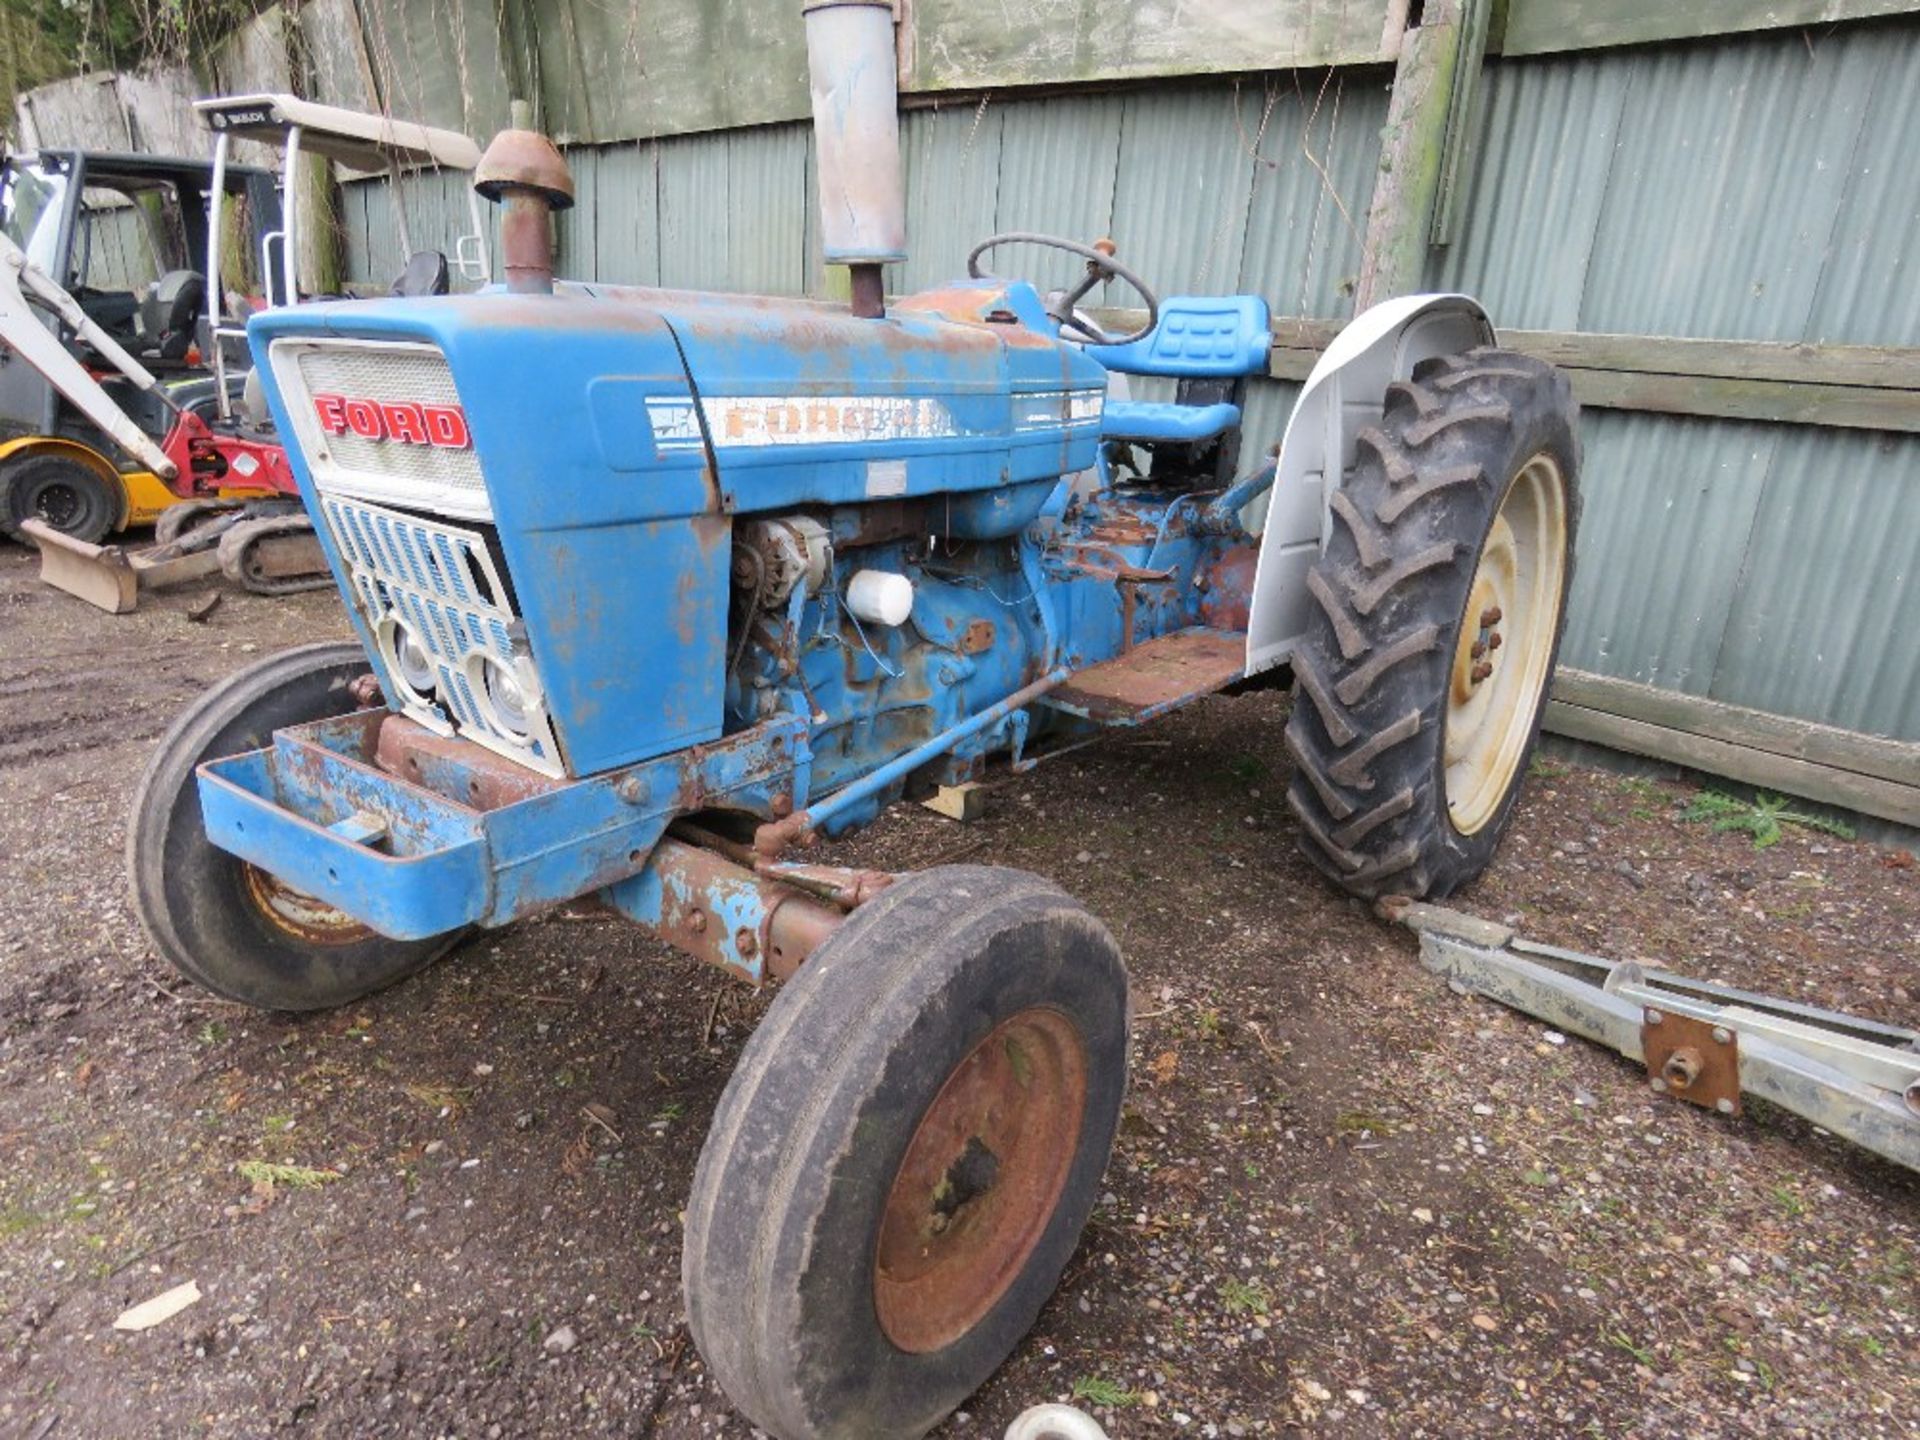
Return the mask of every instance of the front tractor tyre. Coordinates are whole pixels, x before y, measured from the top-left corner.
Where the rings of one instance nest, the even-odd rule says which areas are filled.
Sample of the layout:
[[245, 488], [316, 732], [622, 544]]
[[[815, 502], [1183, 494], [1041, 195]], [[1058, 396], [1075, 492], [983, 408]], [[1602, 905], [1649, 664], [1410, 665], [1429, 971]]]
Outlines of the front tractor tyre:
[[1566, 377], [1548, 364], [1517, 353], [1483, 348], [1421, 363], [1411, 380], [1389, 386], [1381, 423], [1360, 432], [1353, 471], [1331, 500], [1331, 538], [1307, 578], [1312, 604], [1307, 636], [1294, 652], [1295, 696], [1285, 738], [1297, 768], [1288, 792], [1307, 856], [1339, 885], [1359, 896], [1445, 897], [1485, 869], [1509, 821], [1537, 734], [1564, 624], [1579, 506], [1577, 412]]
[[128, 860], [134, 905], [157, 951], [186, 977], [224, 998], [267, 1010], [306, 1011], [345, 1004], [418, 970], [449, 949], [457, 934], [409, 942], [391, 940], [210, 843], [203, 827], [195, 771], [201, 763], [267, 746], [274, 730], [345, 714], [360, 707], [349, 686], [369, 669], [358, 643], [323, 643], [296, 648], [256, 663], [208, 690], [166, 731], [137, 789], [129, 827]]
[[746, 1047], [713, 1119], [687, 1207], [683, 1275], [691, 1334], [715, 1378], [740, 1411], [779, 1440], [909, 1440], [934, 1427], [992, 1374], [1031, 1326], [1056, 1285], [1092, 1208], [1115, 1135], [1126, 1080], [1127, 980], [1117, 945], [1102, 924], [1050, 883], [1020, 871], [956, 865], [910, 875], [858, 909], [783, 989]]

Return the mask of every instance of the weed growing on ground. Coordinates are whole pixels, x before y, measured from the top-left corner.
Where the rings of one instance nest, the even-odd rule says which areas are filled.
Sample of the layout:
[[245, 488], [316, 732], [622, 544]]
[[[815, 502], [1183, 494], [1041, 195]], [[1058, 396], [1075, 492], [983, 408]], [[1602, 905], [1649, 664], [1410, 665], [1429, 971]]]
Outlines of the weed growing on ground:
[[1340, 1113], [1335, 1122], [1335, 1132], [1338, 1136], [1350, 1138], [1382, 1138], [1392, 1135], [1396, 1128], [1393, 1122], [1375, 1113], [1364, 1110], [1354, 1110]]
[[294, 1189], [316, 1188], [343, 1178], [339, 1172], [257, 1160], [241, 1161], [237, 1167], [242, 1177], [255, 1184], [281, 1185]]
[[1605, 1334], [1606, 1343], [1627, 1353], [1639, 1363], [1650, 1369], [1656, 1368], [1656, 1358], [1652, 1351], [1635, 1343], [1624, 1332], [1612, 1331]]
[[1072, 1398], [1076, 1401], [1083, 1401], [1106, 1408], [1123, 1408], [1131, 1406], [1139, 1400], [1137, 1393], [1110, 1379], [1096, 1376], [1086, 1376], [1075, 1379], [1072, 1390]]
[[1755, 849], [1764, 849], [1777, 843], [1782, 837], [1782, 825], [1793, 825], [1851, 840], [1857, 835], [1852, 827], [1841, 821], [1788, 808], [1788, 800], [1783, 796], [1760, 793], [1750, 802], [1719, 791], [1708, 790], [1700, 793], [1681, 817], [1690, 822], [1707, 822], [1715, 833], [1739, 832], [1751, 835]]
[[1270, 1308], [1270, 1297], [1264, 1287], [1256, 1282], [1248, 1282], [1235, 1278], [1230, 1278], [1222, 1284], [1220, 1291], [1223, 1304], [1228, 1312], [1234, 1314], [1267, 1314]]

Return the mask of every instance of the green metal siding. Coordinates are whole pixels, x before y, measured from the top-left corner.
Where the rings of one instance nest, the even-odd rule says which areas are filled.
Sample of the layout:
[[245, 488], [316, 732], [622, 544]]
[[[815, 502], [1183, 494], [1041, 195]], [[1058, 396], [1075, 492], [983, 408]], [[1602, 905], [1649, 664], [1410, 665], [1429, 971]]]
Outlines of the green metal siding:
[[1526, 329], [1903, 345], [1920, 343], [1920, 287], [1912, 284], [1920, 209], [1920, 169], [1910, 154], [1920, 127], [1920, 20], [1843, 27], [1817, 38], [1766, 34], [1645, 50], [1491, 63], [1460, 240], [1435, 267], [1434, 282], [1478, 294], [1503, 324]]
[[[581, 151], [592, 160], [594, 179], [590, 212], [584, 202], [562, 220], [562, 232], [577, 235], [583, 263], [565, 266], [564, 274], [616, 283], [661, 284], [660, 173], [659, 145], [648, 144]], [[576, 172], [577, 194], [586, 197]], [[589, 259], [586, 236], [590, 228], [592, 239]]]
[[1783, 427], [1744, 543], [1741, 570], [1710, 692], [1716, 699], [1820, 720], [1841, 727], [1920, 742], [1920, 645], [1914, 633], [1920, 604], [1920, 439], [1869, 432]]
[[[1910, 19], [1838, 28], [1818, 35], [1766, 34], [1644, 50], [1491, 63], [1463, 233], [1432, 279], [1481, 296], [1499, 323], [1516, 328], [1914, 346], [1920, 335], [1920, 170], [1910, 151], [1920, 128], [1920, 22]], [[1590, 410], [1584, 418], [1586, 511], [1563, 659], [1578, 668], [1872, 733], [1920, 740], [1920, 651], [1896, 620], [1920, 608], [1920, 437]]]
[[986, 104], [914, 110], [903, 116], [902, 142], [910, 239], [909, 259], [888, 279], [902, 291], [920, 290], [964, 274], [965, 258], [972, 245], [992, 230], [998, 195], [1005, 181], [1002, 142], [1005, 107]]
[[1589, 409], [1582, 417], [1584, 509], [1562, 662], [1572, 667], [1692, 694], [1709, 694], [1765, 479], [1784, 427]]

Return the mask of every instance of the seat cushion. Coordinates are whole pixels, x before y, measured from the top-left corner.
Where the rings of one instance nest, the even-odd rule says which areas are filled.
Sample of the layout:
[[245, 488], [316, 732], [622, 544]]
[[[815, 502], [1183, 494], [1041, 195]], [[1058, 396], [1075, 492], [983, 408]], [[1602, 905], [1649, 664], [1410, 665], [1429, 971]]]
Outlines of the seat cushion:
[[1241, 407], [1228, 403], [1194, 406], [1163, 402], [1123, 401], [1108, 403], [1103, 409], [1102, 438], [1142, 442], [1192, 443], [1208, 440], [1241, 423]]

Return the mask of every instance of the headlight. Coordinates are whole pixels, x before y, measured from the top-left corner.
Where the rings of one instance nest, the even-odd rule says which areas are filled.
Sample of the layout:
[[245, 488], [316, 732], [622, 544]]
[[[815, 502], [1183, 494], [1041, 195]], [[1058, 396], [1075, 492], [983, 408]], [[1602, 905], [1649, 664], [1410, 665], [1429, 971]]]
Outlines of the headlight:
[[380, 640], [393, 677], [420, 702], [431, 702], [439, 683], [439, 671], [431, 653], [407, 623], [394, 615], [383, 618], [380, 628]]
[[523, 743], [530, 739], [527, 696], [520, 681], [509, 667], [489, 655], [481, 661], [482, 685], [488, 705], [500, 729]]

